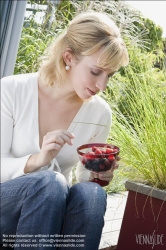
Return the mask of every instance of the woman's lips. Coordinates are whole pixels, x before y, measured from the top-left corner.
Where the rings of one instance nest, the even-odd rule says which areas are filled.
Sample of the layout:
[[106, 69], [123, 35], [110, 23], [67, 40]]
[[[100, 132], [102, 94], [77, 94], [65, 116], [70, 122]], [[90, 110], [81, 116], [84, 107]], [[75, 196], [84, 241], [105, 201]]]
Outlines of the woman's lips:
[[90, 94], [91, 95], [95, 95], [97, 93], [93, 91], [88, 88], [87, 89]]

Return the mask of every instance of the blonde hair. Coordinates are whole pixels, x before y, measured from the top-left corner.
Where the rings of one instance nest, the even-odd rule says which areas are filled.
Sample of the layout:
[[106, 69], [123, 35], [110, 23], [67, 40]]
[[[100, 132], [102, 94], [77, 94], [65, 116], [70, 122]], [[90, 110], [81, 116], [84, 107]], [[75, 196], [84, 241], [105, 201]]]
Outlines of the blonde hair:
[[102, 53], [98, 59], [97, 66], [104, 69], [108, 69], [112, 71], [117, 71], [121, 66], [125, 66], [129, 63], [128, 53], [124, 42], [121, 37], [120, 32], [118, 28], [115, 24], [106, 14], [92, 11], [78, 14], [69, 24], [62, 34], [61, 33], [48, 49], [48, 52], [39, 70], [39, 72], [42, 78], [47, 85], [52, 86], [56, 82], [61, 85], [66, 76], [65, 63], [62, 56], [65, 49], [70, 48], [73, 54], [78, 62], [82, 56], [88, 56], [93, 54], [99, 50], [99, 49], [103, 48]]

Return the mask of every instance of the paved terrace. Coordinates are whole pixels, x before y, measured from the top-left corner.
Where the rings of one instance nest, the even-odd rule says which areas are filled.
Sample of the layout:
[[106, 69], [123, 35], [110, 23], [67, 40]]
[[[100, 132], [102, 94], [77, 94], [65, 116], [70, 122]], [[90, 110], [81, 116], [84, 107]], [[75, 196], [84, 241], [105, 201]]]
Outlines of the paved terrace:
[[128, 194], [128, 190], [127, 192], [109, 194], [107, 197], [107, 208], [105, 216], [105, 224], [103, 229], [102, 236], [99, 249], [102, 250], [112, 250], [116, 249], [117, 244], [123, 216], [127, 199]]

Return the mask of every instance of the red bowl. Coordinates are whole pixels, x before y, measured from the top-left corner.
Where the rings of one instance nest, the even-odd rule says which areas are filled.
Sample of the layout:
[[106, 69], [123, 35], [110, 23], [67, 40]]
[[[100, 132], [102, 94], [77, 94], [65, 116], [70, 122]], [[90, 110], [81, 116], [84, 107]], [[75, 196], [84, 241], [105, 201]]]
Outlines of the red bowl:
[[91, 171], [98, 172], [106, 171], [111, 169], [112, 166], [116, 156], [117, 155], [119, 154], [120, 150], [117, 146], [109, 144], [99, 143], [93, 143], [91, 144], [85, 144], [77, 148], [77, 150], [80, 160], [85, 167], [87, 169]]

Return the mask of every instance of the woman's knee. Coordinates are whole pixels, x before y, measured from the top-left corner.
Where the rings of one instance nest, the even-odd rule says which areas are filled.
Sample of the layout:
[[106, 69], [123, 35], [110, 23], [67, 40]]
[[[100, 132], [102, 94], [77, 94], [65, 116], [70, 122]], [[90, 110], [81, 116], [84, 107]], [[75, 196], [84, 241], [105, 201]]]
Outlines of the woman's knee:
[[104, 214], [106, 209], [106, 198], [107, 198], [105, 190], [99, 185], [95, 183], [89, 182], [85, 182], [83, 183], [79, 183], [73, 186], [70, 190], [70, 196], [72, 200], [73, 198], [74, 203], [80, 203], [82, 207], [86, 207], [86, 211], [90, 211], [95, 213]]
[[45, 185], [54, 185], [52, 184], [63, 186], [65, 186], [63, 187], [67, 186], [67, 182], [64, 176], [60, 173], [52, 171], [44, 170], [46, 171], [43, 171], [36, 173], [36, 177], [34, 174], [34, 179], [35, 177], [37, 182], [40, 181]]
[[45, 197], [49, 196], [53, 198], [57, 195], [60, 197], [63, 196], [63, 197], [67, 197], [69, 188], [66, 180], [64, 176], [60, 173], [46, 170], [47, 171], [42, 171], [35, 174], [31, 176], [34, 182], [33, 182], [34, 184], [32, 188], [31, 190], [28, 191], [32, 192], [32, 189], [35, 191], [35, 192], [42, 191], [42, 192], [45, 196]]

